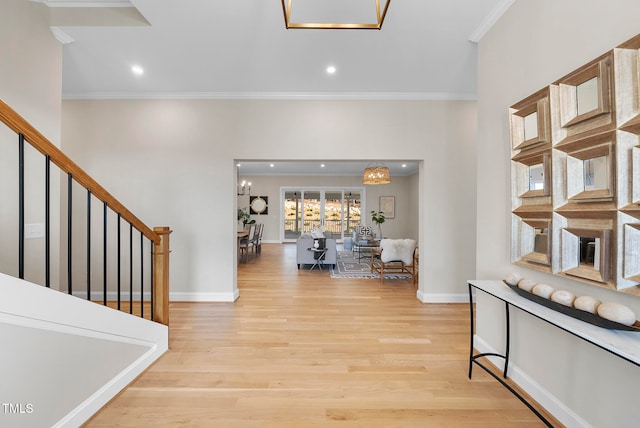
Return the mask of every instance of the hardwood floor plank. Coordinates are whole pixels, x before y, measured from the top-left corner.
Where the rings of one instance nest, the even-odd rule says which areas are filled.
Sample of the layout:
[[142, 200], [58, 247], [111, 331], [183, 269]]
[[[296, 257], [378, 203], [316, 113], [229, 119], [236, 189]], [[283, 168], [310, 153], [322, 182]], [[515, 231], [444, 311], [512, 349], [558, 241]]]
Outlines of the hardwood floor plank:
[[356, 279], [331, 279], [328, 271], [296, 269], [294, 245], [263, 244], [262, 255], [238, 266], [240, 297], [235, 303], [170, 303], [170, 350], [134, 382], [84, 425], [88, 427], [262, 427], [341, 427], [544, 427], [529, 409], [482, 370], [474, 370], [473, 380], [468, 380], [468, 306], [464, 304], [423, 304], [416, 299], [416, 289], [411, 281]]

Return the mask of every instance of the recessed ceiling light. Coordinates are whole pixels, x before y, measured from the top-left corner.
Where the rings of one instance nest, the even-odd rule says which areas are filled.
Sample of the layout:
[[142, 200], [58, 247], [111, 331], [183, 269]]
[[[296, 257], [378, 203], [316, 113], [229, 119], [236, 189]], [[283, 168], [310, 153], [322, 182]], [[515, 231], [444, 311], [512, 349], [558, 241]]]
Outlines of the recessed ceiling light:
[[276, 166], [272, 163], [268, 166], [272, 167]]
[[325, 167], [325, 164], [321, 164], [320, 167], [323, 168]]
[[335, 74], [336, 70], [336, 67], [334, 66], [328, 66], [326, 70], [327, 73], [330, 74]]
[[408, 166], [406, 164], [402, 164], [402, 167], [405, 168]]
[[236, 166], [239, 167], [242, 165], [239, 163], [237, 163]]
[[141, 66], [137, 65], [133, 65], [131, 68], [131, 70], [134, 74], [139, 76], [144, 74], [144, 70]]

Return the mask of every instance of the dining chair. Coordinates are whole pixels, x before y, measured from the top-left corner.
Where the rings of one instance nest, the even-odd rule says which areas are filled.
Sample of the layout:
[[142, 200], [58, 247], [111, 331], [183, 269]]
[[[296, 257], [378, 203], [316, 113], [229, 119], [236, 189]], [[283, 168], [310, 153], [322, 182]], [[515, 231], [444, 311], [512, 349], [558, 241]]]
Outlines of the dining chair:
[[249, 228], [249, 233], [247, 237], [242, 239], [239, 247], [241, 252], [241, 256], [243, 256], [244, 262], [248, 262], [248, 257], [249, 249], [254, 247], [253, 239], [255, 234], [256, 226], [255, 224], [251, 224]]
[[260, 229], [258, 235], [255, 249], [256, 249], [258, 256], [261, 252], [261, 247], [263, 234], [264, 228], [264, 223], [261, 223], [260, 225]]

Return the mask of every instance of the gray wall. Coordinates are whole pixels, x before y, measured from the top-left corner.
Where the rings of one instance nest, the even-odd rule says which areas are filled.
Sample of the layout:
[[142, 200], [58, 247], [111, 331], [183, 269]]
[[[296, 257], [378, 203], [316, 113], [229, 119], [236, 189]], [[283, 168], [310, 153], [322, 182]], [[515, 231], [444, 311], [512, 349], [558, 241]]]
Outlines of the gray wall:
[[[512, 105], [639, 33], [640, 3], [634, 0], [618, 0], [611, 2], [592, 0], [521, 0], [515, 2], [502, 18], [479, 43], [478, 158], [477, 277], [481, 279], [501, 279], [508, 271], [519, 271], [523, 276], [572, 291], [578, 295], [586, 294], [627, 304], [640, 314], [640, 299], [539, 272], [510, 265], [510, 176], [508, 108]], [[566, 416], [570, 426], [623, 427], [636, 426], [640, 417], [640, 412], [635, 393], [640, 382], [640, 369], [626, 362], [528, 316], [515, 313], [511, 361], [528, 378], [529, 386], [535, 389], [534, 384], [558, 399], [547, 404]], [[503, 307], [480, 294], [478, 300], [478, 332], [480, 337], [497, 350], [503, 349]]]
[[[420, 196], [418, 204], [419, 243], [424, 260], [418, 297], [424, 300], [452, 300], [465, 298], [465, 280], [474, 275], [475, 199], [475, 153], [476, 111], [474, 101], [289, 101], [267, 100], [254, 101], [194, 100], [65, 100], [63, 104], [63, 149], [136, 214], [152, 225], [170, 225], [174, 230], [172, 237], [171, 296], [172, 300], [232, 300], [237, 298], [235, 235], [237, 227], [236, 160], [350, 160], [405, 159], [422, 161], [418, 189]], [[288, 117], [288, 126], [281, 127], [281, 117]]]

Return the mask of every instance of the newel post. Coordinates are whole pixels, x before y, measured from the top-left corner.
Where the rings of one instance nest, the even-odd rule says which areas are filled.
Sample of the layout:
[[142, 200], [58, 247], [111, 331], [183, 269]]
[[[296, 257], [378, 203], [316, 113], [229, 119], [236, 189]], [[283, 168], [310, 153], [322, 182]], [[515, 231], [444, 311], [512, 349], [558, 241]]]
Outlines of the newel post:
[[172, 232], [169, 227], [155, 227], [154, 232], [159, 235], [161, 239], [159, 243], [154, 243], [154, 268], [153, 291], [154, 296], [153, 303], [153, 321], [169, 326], [169, 273], [170, 235]]

